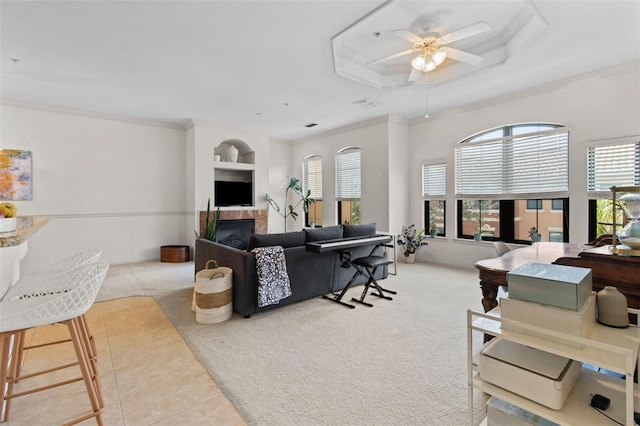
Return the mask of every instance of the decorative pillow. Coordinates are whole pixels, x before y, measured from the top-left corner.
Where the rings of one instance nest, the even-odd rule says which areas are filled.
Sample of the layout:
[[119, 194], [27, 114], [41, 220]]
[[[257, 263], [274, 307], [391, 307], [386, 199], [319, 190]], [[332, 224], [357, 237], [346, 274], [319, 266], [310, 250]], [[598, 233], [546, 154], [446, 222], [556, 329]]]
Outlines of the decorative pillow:
[[246, 251], [250, 252], [255, 248], [273, 246], [280, 246], [284, 248], [300, 246], [304, 245], [305, 241], [305, 234], [301, 231], [296, 232], [281, 233], [269, 234], [253, 234], [250, 238]]
[[368, 224], [344, 224], [343, 226], [344, 230], [343, 234], [344, 238], [353, 237], [359, 237], [375, 235], [376, 233], [376, 223], [370, 223]]
[[305, 229], [303, 230], [306, 235], [306, 242], [319, 241], [338, 239], [343, 238], [343, 229], [341, 225], [337, 225], [335, 226], [330, 226], [326, 227], [318, 228]]

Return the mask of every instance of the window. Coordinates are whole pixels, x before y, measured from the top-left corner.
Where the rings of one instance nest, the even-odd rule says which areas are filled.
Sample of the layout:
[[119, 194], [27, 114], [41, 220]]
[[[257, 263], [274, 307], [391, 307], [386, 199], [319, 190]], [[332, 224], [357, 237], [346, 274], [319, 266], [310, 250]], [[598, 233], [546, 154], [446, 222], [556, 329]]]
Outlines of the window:
[[[548, 199], [540, 200], [542, 209], [529, 209], [531, 200], [522, 199], [508, 200], [458, 200], [458, 220], [459, 238], [466, 238], [476, 233], [481, 234], [484, 240], [498, 240], [522, 243], [529, 241], [529, 228], [536, 226], [546, 242], [552, 231], [565, 242], [568, 226], [567, 220], [568, 216], [568, 198], [554, 200]], [[563, 206], [561, 210], [550, 213], [549, 209], [554, 201]]]
[[528, 241], [528, 230], [534, 226], [549, 237], [551, 228], [555, 230], [554, 239], [560, 235], [563, 241], [568, 241], [568, 159], [569, 139], [568, 128], [550, 123], [525, 123], [491, 129], [472, 136], [460, 142], [456, 148], [455, 163], [457, 210], [457, 238], [471, 238], [474, 233], [480, 233], [483, 239], [522, 242]]
[[316, 201], [310, 204], [305, 219], [305, 226], [322, 226], [322, 157], [318, 155], [313, 155], [305, 158], [303, 162], [303, 190], [305, 194], [310, 190], [310, 197]]
[[542, 200], [527, 200], [527, 204], [526, 209], [531, 210], [541, 210], [542, 208]]
[[563, 233], [561, 232], [550, 231], [549, 234], [549, 241], [552, 242], [563, 242]]
[[[589, 233], [588, 240], [591, 241], [603, 234], [611, 234], [613, 222], [610, 187], [615, 186], [629, 186], [640, 185], [640, 137], [629, 138], [628, 142], [611, 144], [606, 142], [587, 148], [587, 163], [588, 167], [587, 184], [589, 195]], [[622, 211], [615, 209], [619, 214], [616, 220], [616, 226], [622, 226]]]
[[336, 156], [336, 199], [338, 207], [338, 223], [346, 223], [357, 224], [361, 223], [360, 205], [361, 189], [361, 150], [356, 147], [350, 147], [340, 150]]
[[437, 236], [445, 236], [445, 219], [446, 203], [444, 198], [446, 193], [446, 164], [442, 163], [440, 164], [425, 164], [422, 166], [424, 210], [424, 227], [428, 232], [436, 228]]

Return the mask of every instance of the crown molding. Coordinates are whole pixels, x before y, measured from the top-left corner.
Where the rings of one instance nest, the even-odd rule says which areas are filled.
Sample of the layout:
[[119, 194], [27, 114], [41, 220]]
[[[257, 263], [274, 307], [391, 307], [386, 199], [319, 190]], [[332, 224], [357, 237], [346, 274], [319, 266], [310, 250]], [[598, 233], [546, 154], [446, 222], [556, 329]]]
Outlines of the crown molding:
[[181, 125], [172, 123], [132, 118], [112, 115], [81, 110], [53, 105], [47, 105], [15, 100], [4, 99], [0, 99], [0, 105], [12, 106], [22, 108], [33, 109], [62, 114], [81, 116], [91, 118], [135, 124], [180, 130], [184, 129]]
[[219, 123], [215, 123], [197, 119], [189, 118], [182, 123], [181, 129], [188, 130], [197, 127], [203, 127], [217, 129], [223, 129], [228, 131], [232, 131], [250, 133], [261, 136], [270, 137], [268, 133], [261, 131], [249, 128], [244, 128], [236, 126]]
[[299, 139], [292, 140], [292, 142], [297, 143], [304, 142], [308, 142], [339, 134], [367, 127], [378, 124], [382, 124], [391, 122], [395, 122], [390, 115], [383, 115], [367, 120], [354, 123], [344, 126], [326, 131], [326, 132], [311, 136], [306, 137]]

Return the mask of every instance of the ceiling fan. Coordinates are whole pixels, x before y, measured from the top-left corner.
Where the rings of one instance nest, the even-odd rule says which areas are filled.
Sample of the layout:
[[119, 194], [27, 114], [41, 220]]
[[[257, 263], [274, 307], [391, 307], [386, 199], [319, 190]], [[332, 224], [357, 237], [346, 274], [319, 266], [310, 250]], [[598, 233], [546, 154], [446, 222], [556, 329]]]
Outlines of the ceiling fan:
[[394, 30], [393, 33], [409, 41], [413, 44], [412, 48], [381, 58], [371, 61], [364, 65], [368, 65], [383, 62], [417, 52], [420, 54], [411, 61], [412, 70], [407, 81], [411, 82], [416, 80], [420, 77], [422, 72], [428, 72], [433, 70], [444, 61], [447, 57], [457, 61], [473, 65], [478, 64], [484, 59], [480, 56], [449, 47], [448, 44], [489, 31], [491, 28], [488, 23], [481, 21], [469, 26], [445, 35], [441, 36], [437, 33], [427, 33], [423, 38], [405, 29]]

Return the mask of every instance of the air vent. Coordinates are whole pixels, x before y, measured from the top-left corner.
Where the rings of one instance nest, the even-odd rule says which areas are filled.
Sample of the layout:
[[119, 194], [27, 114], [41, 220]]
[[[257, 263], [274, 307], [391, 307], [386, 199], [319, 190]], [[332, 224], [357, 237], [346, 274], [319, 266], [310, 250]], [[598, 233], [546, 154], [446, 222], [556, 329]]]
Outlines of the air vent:
[[380, 105], [379, 103], [374, 101], [367, 98], [365, 98], [360, 100], [352, 102], [352, 104], [360, 106], [364, 108], [370, 108], [375, 107]]
[[305, 124], [307, 125], [303, 126], [309, 128], [317, 126], [317, 123], [308, 123], [310, 124]]

